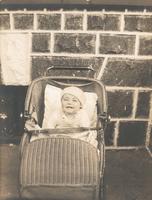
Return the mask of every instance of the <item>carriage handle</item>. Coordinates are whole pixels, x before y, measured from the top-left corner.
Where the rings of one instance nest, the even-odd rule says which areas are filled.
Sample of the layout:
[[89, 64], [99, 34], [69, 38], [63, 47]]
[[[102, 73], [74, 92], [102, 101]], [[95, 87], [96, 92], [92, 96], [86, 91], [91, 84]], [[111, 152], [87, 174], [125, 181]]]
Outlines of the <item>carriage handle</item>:
[[88, 71], [86, 70], [91, 71], [95, 74], [94, 75], [95, 77], [96, 71], [91, 67], [77, 67], [79, 66], [75, 67], [64, 67], [66, 66], [62, 67], [62, 65], [60, 66], [54, 66], [52, 65], [51, 67], [47, 68], [45, 72], [45, 77], [49, 71], [52, 70], [57, 70], [55, 69], [59, 70], [63, 69], [61, 70], [85, 70]]

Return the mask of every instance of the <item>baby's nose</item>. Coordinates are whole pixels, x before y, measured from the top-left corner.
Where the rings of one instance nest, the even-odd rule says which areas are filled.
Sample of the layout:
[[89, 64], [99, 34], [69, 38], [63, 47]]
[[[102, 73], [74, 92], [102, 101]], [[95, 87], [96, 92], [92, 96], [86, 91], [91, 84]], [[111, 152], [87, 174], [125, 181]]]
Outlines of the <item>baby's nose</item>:
[[70, 101], [69, 99], [68, 104], [72, 104], [73, 103], [71, 99]]

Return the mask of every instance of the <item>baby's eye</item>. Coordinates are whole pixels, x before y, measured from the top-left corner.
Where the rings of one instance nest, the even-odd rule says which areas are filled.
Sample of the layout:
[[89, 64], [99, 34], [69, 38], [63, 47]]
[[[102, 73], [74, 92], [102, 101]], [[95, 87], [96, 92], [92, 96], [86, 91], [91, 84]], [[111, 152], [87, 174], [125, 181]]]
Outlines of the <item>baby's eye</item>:
[[77, 99], [73, 99], [73, 102], [77, 102]]
[[63, 101], [70, 101], [68, 100], [70, 99], [67, 98], [63, 99]]

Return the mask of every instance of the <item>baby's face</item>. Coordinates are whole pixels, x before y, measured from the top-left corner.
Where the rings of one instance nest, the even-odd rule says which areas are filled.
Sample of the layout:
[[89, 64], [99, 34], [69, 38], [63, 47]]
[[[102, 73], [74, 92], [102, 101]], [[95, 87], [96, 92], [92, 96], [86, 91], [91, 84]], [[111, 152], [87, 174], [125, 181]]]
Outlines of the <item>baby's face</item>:
[[81, 104], [79, 100], [74, 96], [70, 94], [64, 94], [61, 100], [63, 112], [69, 114], [73, 114], [77, 113], [80, 109], [81, 108]]

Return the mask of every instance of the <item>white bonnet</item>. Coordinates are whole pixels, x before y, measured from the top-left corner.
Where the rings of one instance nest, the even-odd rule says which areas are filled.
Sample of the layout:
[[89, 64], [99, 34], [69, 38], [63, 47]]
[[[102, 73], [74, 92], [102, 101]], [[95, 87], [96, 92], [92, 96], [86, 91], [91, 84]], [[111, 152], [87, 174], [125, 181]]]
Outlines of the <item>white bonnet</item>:
[[67, 87], [63, 89], [61, 97], [62, 96], [65, 94], [70, 94], [74, 96], [80, 101], [82, 107], [84, 105], [86, 98], [85, 100], [85, 95], [83, 91], [79, 88], [78, 87], [70, 86], [72, 87]]

